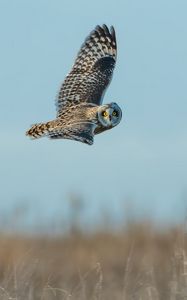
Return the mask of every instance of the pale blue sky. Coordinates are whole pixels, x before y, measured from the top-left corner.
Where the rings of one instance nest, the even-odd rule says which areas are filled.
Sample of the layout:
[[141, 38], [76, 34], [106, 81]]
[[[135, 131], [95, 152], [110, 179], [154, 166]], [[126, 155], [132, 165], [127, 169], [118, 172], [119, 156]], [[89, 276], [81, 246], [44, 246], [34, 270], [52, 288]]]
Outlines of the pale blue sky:
[[[90, 211], [96, 216], [101, 207], [105, 206], [117, 214], [130, 200], [132, 210], [138, 215], [147, 214], [155, 219], [170, 220], [182, 219], [186, 213], [185, 197], [187, 189], [187, 95], [186, 91], [187, 49], [187, 0], [147, 0], [105, 1], [21, 0], [0, 0], [0, 27], [1, 45], [0, 49], [1, 83], [0, 95], [1, 107], [0, 113], [1, 137], [0, 157], [1, 161], [0, 173], [1, 181], [0, 195], [1, 199], [0, 212], [11, 209], [20, 201], [28, 201], [34, 215], [49, 216], [53, 219], [57, 212], [65, 210], [67, 196], [72, 192], [83, 195]], [[118, 59], [112, 82], [103, 102], [116, 101], [123, 109], [123, 119], [121, 124], [112, 130], [95, 138], [95, 143], [92, 147], [82, 144], [65, 140], [51, 141], [47, 139], [32, 141], [25, 137], [24, 132], [33, 123], [52, 119], [55, 115], [54, 100], [61, 82], [69, 71], [78, 50], [84, 39], [95, 26], [104, 23], [115, 26], [118, 44]]]

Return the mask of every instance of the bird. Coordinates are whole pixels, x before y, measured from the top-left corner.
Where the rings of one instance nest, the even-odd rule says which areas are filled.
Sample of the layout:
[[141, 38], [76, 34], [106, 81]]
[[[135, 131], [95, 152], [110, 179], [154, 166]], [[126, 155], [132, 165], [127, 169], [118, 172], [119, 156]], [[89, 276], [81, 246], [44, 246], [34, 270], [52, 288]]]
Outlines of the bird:
[[104, 24], [101, 26], [97, 25], [93, 31], [88, 35], [81, 47], [75, 60], [74, 65], [62, 84], [56, 100], [56, 106], [57, 112], [56, 119], [43, 123], [39, 123], [32, 125], [30, 129], [25, 134], [33, 139], [47, 136], [51, 139], [68, 139], [84, 143], [90, 145], [94, 144], [94, 136], [112, 128], [120, 123], [122, 116], [122, 111], [118, 104], [114, 102], [102, 105], [104, 94], [111, 81], [116, 62], [117, 54], [117, 46], [115, 30], [113, 26], [109, 28]]

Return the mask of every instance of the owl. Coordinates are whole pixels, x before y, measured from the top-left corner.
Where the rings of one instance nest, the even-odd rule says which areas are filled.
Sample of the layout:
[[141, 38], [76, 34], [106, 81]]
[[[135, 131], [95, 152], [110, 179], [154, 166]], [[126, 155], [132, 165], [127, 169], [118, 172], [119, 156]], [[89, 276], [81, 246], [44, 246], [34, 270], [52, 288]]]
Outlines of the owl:
[[43, 123], [34, 124], [26, 133], [27, 136], [35, 139], [46, 136], [52, 139], [68, 139], [81, 142], [89, 145], [93, 144], [95, 135], [101, 133], [114, 127], [120, 123], [122, 116], [122, 112], [119, 106], [114, 102], [102, 105], [103, 96], [111, 80], [116, 61], [117, 50], [116, 37], [114, 28], [111, 26], [110, 31], [106, 24], [102, 26], [97, 26], [89, 35], [84, 42], [78, 54], [72, 69], [65, 79], [61, 86], [56, 102], [57, 114], [56, 119]]

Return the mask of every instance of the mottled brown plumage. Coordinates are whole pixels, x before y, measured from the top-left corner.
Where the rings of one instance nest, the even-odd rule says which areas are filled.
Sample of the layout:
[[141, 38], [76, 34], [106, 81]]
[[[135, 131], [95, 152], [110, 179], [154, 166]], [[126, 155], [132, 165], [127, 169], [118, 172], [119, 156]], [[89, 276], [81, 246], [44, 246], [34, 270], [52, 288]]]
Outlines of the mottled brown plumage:
[[54, 139], [61, 138], [65, 138], [83, 142], [83, 143], [92, 144], [94, 135], [111, 128], [117, 125], [121, 119], [121, 111], [115, 102], [103, 107], [110, 110], [110, 114], [114, 110], [119, 111], [120, 120], [111, 117], [110, 122], [102, 119], [101, 104], [105, 91], [111, 80], [116, 61], [117, 48], [115, 32], [113, 26], [109, 31], [108, 26], [104, 25], [102, 26], [97, 26], [86, 39], [81, 48], [76, 59], [72, 69], [65, 79], [60, 89], [56, 103], [57, 111], [57, 119], [44, 123], [34, 124], [26, 133], [29, 136], [33, 138], [38, 138], [43, 136], [47, 136]]

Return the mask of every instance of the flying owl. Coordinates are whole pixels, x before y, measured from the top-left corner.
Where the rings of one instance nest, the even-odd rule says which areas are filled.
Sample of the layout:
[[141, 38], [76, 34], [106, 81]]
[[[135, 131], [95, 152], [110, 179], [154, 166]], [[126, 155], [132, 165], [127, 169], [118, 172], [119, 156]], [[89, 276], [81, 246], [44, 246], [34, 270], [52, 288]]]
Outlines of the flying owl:
[[116, 61], [117, 49], [115, 31], [113, 27], [109, 28], [105, 25], [101, 26], [97, 26], [86, 39], [81, 48], [78, 54], [72, 69], [62, 84], [56, 101], [57, 113], [56, 119], [44, 123], [34, 124], [25, 134], [34, 139], [46, 136], [52, 139], [70, 139], [92, 145], [94, 141], [94, 135], [101, 133], [114, 127], [120, 123], [122, 116], [122, 112], [119, 106], [113, 102], [109, 104], [101, 105], [106, 90], [111, 80]]

